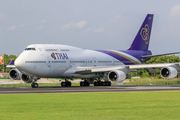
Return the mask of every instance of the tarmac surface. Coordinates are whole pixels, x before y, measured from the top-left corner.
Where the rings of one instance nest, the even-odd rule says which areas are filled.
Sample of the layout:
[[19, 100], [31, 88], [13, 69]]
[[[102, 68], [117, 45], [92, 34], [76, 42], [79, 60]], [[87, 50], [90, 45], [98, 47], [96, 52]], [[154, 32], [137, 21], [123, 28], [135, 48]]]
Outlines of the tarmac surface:
[[14, 94], [31, 93], [66, 93], [89, 92], [125, 92], [142, 91], [167, 91], [176, 90], [180, 90], [180, 85], [165, 85], [161, 86], [157, 85], [149, 85], [147, 86], [96, 86], [82, 87], [78, 86], [66, 87], [41, 87], [37, 88], [25, 87], [0, 87], [0, 94]]

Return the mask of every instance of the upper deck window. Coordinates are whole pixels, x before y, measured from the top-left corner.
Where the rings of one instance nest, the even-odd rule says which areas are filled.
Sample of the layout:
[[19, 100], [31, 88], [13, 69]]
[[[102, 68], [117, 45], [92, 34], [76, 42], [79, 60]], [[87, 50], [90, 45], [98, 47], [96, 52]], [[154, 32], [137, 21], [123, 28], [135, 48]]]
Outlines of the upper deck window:
[[26, 48], [25, 50], [27, 51], [32, 50], [37, 50], [34, 48]]
[[61, 51], [69, 51], [69, 49], [61, 49]]
[[57, 51], [57, 49], [46, 49], [46, 51]]

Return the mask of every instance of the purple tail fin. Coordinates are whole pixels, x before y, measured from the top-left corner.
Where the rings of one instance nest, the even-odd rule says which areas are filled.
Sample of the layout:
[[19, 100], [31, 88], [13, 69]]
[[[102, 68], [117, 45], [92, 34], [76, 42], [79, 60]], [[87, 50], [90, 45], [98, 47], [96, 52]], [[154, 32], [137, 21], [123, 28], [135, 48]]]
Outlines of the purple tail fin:
[[131, 46], [128, 50], [138, 50], [147, 51], [149, 46], [151, 31], [153, 19], [153, 16], [155, 15], [151, 14], [147, 14], [147, 15], [140, 29], [139, 30], [139, 31], [136, 36]]

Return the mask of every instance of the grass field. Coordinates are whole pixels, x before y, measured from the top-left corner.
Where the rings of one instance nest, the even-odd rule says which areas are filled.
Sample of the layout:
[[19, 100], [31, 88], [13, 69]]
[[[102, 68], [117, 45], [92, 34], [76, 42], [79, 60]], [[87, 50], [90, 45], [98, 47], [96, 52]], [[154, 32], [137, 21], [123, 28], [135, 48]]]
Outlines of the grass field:
[[102, 120], [157, 120], [180, 120], [180, 91], [165, 91], [163, 92], [122, 92], [100, 93], [65, 93], [43, 94], [0, 94], [0, 119], [3, 120], [46, 120]]

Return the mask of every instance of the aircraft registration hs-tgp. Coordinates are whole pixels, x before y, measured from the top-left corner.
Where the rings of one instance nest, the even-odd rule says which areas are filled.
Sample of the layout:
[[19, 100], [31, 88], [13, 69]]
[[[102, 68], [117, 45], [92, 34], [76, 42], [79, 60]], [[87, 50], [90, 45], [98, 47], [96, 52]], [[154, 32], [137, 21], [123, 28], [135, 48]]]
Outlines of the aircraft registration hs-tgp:
[[[35, 82], [40, 78], [61, 78], [65, 79], [65, 82], [61, 82], [61, 87], [67, 86], [71, 86], [70, 80], [73, 80], [73, 78], [80, 78], [84, 80], [84, 82], [80, 82], [80, 86], [89, 86], [90, 84], [94, 84], [94, 86], [111, 86], [111, 81], [115, 81], [121, 84], [125, 79], [129, 77], [128, 73], [138, 69], [138, 68], [157, 69], [161, 69], [161, 76], [167, 79], [176, 77], [178, 75], [178, 71], [180, 67], [179, 63], [155, 64], [141, 64], [148, 60], [152, 57], [161, 55], [152, 55], [151, 51], [148, 48], [150, 40], [151, 31], [153, 19], [153, 14], [147, 14], [147, 15], [134, 40], [132, 44], [129, 49], [125, 50], [97, 50], [83, 49], [75, 47], [65, 45], [57, 44], [33, 44], [28, 46], [18, 57], [15, 61], [11, 61], [8, 67], [16, 67], [16, 69], [11, 70], [9, 74], [12, 80], [20, 79], [27, 83], [32, 83], [31, 86], [36, 89], [39, 85]], [[175, 54], [176, 53], [160, 54], [163, 55]], [[102, 82], [102, 78], [104, 81]]]

